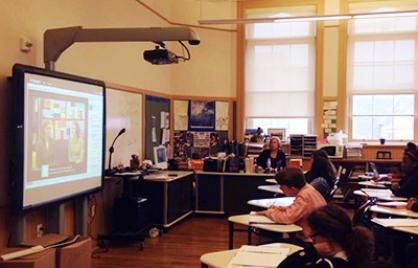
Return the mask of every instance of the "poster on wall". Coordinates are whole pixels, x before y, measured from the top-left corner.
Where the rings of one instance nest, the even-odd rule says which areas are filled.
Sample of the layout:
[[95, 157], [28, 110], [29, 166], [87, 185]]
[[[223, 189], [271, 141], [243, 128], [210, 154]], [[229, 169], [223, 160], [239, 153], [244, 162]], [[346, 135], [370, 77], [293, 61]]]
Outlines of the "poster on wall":
[[188, 101], [184, 100], [174, 100], [174, 130], [177, 131], [184, 131], [188, 130]]
[[191, 131], [211, 131], [215, 130], [215, 101], [211, 101], [191, 100], [189, 103], [189, 122], [188, 129]]
[[216, 109], [216, 130], [219, 131], [227, 131], [229, 122], [228, 119], [228, 102], [221, 102], [217, 101], [216, 104], [215, 111]]
[[321, 126], [323, 129], [323, 134], [326, 138], [329, 134], [337, 131], [336, 123], [337, 117], [337, 101], [325, 101], [323, 107], [323, 122]]
[[199, 148], [209, 148], [210, 146], [210, 132], [197, 132], [193, 133], [193, 141], [194, 147]]

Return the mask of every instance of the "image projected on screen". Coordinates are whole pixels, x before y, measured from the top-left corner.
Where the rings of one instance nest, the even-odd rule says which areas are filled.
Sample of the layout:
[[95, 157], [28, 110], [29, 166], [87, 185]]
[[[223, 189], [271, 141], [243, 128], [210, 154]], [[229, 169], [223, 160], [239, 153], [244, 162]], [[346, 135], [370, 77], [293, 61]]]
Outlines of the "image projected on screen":
[[40, 92], [34, 92], [30, 95], [29, 102], [32, 109], [30, 116], [29, 126], [32, 131], [29, 138], [31, 142], [29, 143], [31, 155], [31, 166], [28, 178], [28, 182], [45, 178], [52, 178], [60, 176], [86, 172], [86, 148], [88, 127], [87, 116], [87, 100], [82, 98], [72, 97], [68, 97], [64, 98], [56, 94], [47, 94]]
[[24, 142], [23, 207], [28, 207], [49, 202], [96, 189], [102, 185], [104, 140], [104, 91], [102, 86], [83, 82], [29, 73], [24, 73]]

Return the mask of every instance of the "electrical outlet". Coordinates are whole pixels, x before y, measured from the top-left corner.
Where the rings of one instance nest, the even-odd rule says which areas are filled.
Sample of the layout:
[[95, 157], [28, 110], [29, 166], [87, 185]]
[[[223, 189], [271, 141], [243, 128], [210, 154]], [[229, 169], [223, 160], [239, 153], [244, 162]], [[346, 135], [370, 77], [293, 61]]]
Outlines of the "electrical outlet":
[[37, 237], [39, 237], [43, 236], [44, 232], [44, 226], [42, 224], [38, 224], [36, 227], [36, 233]]

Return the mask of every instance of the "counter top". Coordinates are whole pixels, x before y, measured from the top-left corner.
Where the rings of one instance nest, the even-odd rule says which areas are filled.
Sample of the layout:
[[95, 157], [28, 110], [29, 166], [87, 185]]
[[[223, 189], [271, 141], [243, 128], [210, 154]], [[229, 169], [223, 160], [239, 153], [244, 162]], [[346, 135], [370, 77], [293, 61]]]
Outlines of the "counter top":
[[193, 172], [191, 171], [162, 171], [160, 172], [147, 175], [144, 176], [144, 180], [153, 181], [163, 181], [167, 182], [179, 179], [193, 174]]
[[201, 175], [219, 175], [236, 176], [256, 176], [269, 177], [273, 177], [276, 175], [274, 174], [256, 173], [246, 173], [222, 172], [211, 172], [201, 171], [197, 171], [196, 174]]

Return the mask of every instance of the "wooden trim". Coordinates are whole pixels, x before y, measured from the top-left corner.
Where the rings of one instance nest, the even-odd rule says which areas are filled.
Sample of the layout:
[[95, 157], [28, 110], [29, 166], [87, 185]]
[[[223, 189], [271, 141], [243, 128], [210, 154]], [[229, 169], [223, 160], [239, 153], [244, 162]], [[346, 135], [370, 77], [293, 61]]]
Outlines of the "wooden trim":
[[[245, 122], [244, 123], [245, 105], [245, 53], [246, 44], [245, 39], [245, 25], [238, 25], [237, 40], [237, 118], [236, 122], [237, 128], [237, 139], [243, 141]], [[315, 67], [315, 122], [313, 128], [318, 134], [322, 132], [321, 128], [323, 93], [323, 44], [324, 42], [323, 37], [324, 25], [322, 21], [317, 24], [316, 46]], [[258, 0], [253, 0], [249, 1], [239, 1], [237, 7], [237, 18], [244, 18], [246, 9], [254, 8], [273, 7], [295, 6], [306, 5], [311, 5], [315, 6], [317, 15], [324, 15], [324, 0]]]
[[165, 98], [170, 98], [173, 96], [172, 95], [165, 93], [148, 90], [119, 84], [110, 82], [105, 82], [106, 89], [107, 88], [109, 88], [124, 91], [129, 92], [155, 96]]
[[226, 97], [208, 96], [191, 96], [177, 95], [173, 94], [172, 97], [175, 100], [200, 100], [219, 101], [226, 101], [224, 102], [232, 101], [236, 100], [236, 97]]
[[233, 138], [233, 105], [234, 100], [230, 100], [229, 102], [228, 100], [228, 138], [230, 142]]
[[147, 4], [140, 0], [136, 0], [136, 2], [144, 7], [152, 13], [169, 24], [177, 26], [181, 26], [195, 28], [209, 30], [227, 32], [237, 32], [237, 30], [235, 29], [229, 29], [214, 27], [197, 25], [193, 24], [188, 24], [175, 22], [171, 21], [164, 16], [160, 13]]
[[[245, 36], [245, 25], [239, 24], [241, 25], [237, 25], [238, 32], [237, 35], [237, 63], [236, 67], [237, 77], [237, 90], [236, 97], [237, 95], [236, 114], [236, 137], [238, 141], [243, 141], [244, 135], [244, 131], [245, 123], [244, 121], [245, 109], [244, 105], [245, 101], [245, 91], [244, 93], [245, 85], [245, 51], [246, 47]], [[237, 18], [245, 18], [244, 14], [247, 2], [238, 2], [237, 9]]]
[[171, 153], [174, 157], [174, 100], [172, 96], [170, 99], [170, 107], [169, 124], [169, 136], [170, 134], [169, 138], [170, 142], [169, 141]]
[[[315, 43], [316, 49], [316, 54], [315, 58], [316, 62], [315, 67], [315, 117], [314, 119], [315, 125], [314, 129], [318, 136], [318, 137], [322, 137], [323, 132], [321, 127], [322, 123], [323, 111], [323, 59], [324, 37], [324, 22], [318, 22], [317, 24], [316, 45]], [[320, 1], [317, 6], [317, 10], [316, 11], [318, 15], [324, 15], [324, 5], [323, 1]]]
[[142, 114], [141, 113], [142, 119], [142, 126], [141, 130], [142, 142], [141, 140], [142, 146], [142, 151], [141, 149], [142, 154], [141, 156], [142, 158], [142, 162], [145, 158], [145, 154], [146, 136], [145, 138], [146, 133], [145, 129], [146, 129], [145, 115], [146, 95], [144, 94], [142, 94]]
[[324, 96], [323, 98], [323, 102], [328, 101], [337, 101], [338, 97], [337, 99], [337, 96]]
[[[347, 96], [346, 89], [346, 84], [347, 62], [347, 21], [340, 21], [340, 26], [338, 39], [339, 41], [338, 77], [338, 87], [337, 98], [338, 102], [337, 113], [337, 129], [342, 130], [346, 133], [348, 131], [346, 119], [347, 117], [351, 121], [348, 117], [346, 113]], [[344, 13], [348, 12], [348, 4], [347, 0], [341, 0], [340, 5], [340, 13]]]

